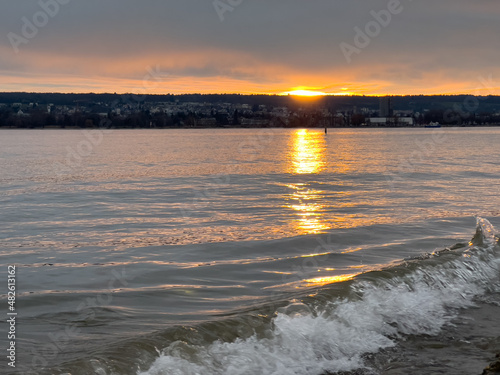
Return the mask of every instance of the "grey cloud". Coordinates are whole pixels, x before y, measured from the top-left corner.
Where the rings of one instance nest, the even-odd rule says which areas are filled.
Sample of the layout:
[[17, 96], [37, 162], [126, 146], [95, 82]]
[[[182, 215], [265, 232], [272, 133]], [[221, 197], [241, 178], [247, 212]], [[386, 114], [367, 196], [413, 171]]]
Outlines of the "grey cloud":
[[[373, 18], [370, 12], [386, 9], [389, 0], [352, 1], [340, 0], [245, 0], [226, 15], [222, 23], [213, 6], [212, 0], [73, 0], [67, 5], [61, 6], [61, 10], [24, 49], [33, 52], [39, 51], [63, 56], [68, 55], [102, 58], [120, 56], [124, 59], [132, 59], [150, 54], [166, 54], [170, 52], [207, 50], [245, 53], [264, 63], [287, 66], [292, 69], [317, 72], [349, 68], [339, 46], [341, 42], [353, 43], [355, 26], [362, 28]], [[500, 33], [500, 25], [497, 21], [500, 11], [496, 0], [481, 0], [472, 2], [464, 0], [419, 1], [401, 0], [404, 11], [393, 16], [390, 24], [354, 59], [352, 67], [399, 63], [406, 64], [408, 70], [424, 65], [439, 67], [446, 65], [453, 69], [466, 71], [495, 68], [490, 59], [499, 58], [498, 37]], [[0, 44], [5, 52], [11, 48], [6, 34], [13, 31], [20, 34], [22, 17], [30, 18], [41, 8], [36, 2], [12, 1], [0, 15]], [[179, 67], [179, 73], [207, 74], [232, 73], [229, 69], [215, 59], [204, 66], [187, 66], [185, 73]], [[4, 65], [12, 70], [13, 62]]]

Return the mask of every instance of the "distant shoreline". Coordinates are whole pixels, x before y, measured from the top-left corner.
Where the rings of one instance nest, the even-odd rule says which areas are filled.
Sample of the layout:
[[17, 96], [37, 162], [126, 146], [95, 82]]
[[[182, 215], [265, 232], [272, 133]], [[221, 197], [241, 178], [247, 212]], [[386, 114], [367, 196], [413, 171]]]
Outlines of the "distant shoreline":
[[[325, 129], [325, 127], [287, 127], [265, 126], [217, 126], [219, 127], [211, 126], [189, 126], [155, 127], [111, 127], [109, 128], [99, 127], [53, 126], [46, 126], [42, 127], [0, 127], [0, 131], [3, 130], [158, 130], [203, 129], [213, 129], [217, 130], [232, 129]], [[436, 127], [420, 125], [410, 126], [375, 126], [371, 125], [361, 126], [348, 126], [326, 127], [330, 130], [341, 129], [418, 129], [463, 128], [488, 128], [500, 126], [500, 122], [499, 124], [467, 125], [443, 125]]]
[[97, 128], [101, 127], [117, 129], [150, 128], [175, 129], [196, 128], [315, 128], [393, 128], [422, 127], [426, 124], [443, 124], [440, 126], [500, 126], [500, 96], [394, 96], [376, 97], [354, 96], [330, 96], [314, 98], [304, 98], [293, 96], [233, 95], [146, 95], [139, 97], [135, 95], [101, 94], [72, 94], [0, 93], [0, 128]]

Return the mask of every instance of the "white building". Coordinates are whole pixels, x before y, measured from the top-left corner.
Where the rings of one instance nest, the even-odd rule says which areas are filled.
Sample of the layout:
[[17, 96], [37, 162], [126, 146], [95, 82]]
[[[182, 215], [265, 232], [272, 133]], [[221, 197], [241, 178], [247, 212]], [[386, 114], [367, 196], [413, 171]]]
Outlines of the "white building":
[[368, 119], [368, 123], [374, 125], [395, 125], [410, 126], [414, 126], [414, 119], [411, 117], [374, 117], [375, 118], [370, 118]]

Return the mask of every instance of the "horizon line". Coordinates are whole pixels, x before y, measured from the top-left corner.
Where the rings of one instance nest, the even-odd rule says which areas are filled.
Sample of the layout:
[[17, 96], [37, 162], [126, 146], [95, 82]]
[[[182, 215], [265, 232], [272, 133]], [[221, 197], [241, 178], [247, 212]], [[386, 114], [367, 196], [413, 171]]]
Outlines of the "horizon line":
[[498, 97], [499, 95], [492, 94], [484, 95], [480, 95], [469, 93], [451, 93], [429, 94], [357, 94], [353, 93], [347, 94], [339, 94], [319, 93], [316, 95], [304, 95], [289, 93], [243, 93], [233, 92], [215, 93], [217, 92], [209, 93], [190, 92], [180, 93], [142, 93], [124, 92], [120, 93], [116, 92], [60, 92], [56, 91], [48, 92], [26, 91], [0, 91], [0, 94], [42, 94], [79, 95], [125, 95], [148, 96], [161, 96], [170, 95], [174, 96], [193, 95], [207, 96], [210, 95], [229, 95], [252, 96], [268, 96], [291, 97], [299, 97], [311, 99], [329, 97], [397, 97], [420, 96], [428, 97], [435, 96], [462, 96], [485, 97]]

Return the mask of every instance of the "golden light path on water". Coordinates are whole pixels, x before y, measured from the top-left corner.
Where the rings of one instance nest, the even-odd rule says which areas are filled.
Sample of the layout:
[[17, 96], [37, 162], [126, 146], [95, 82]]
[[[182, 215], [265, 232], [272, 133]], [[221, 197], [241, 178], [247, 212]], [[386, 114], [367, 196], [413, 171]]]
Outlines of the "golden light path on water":
[[308, 279], [304, 280], [306, 284], [305, 286], [308, 287], [314, 287], [326, 285], [334, 283], [342, 282], [347, 281], [352, 279], [360, 273], [355, 273], [357, 274], [352, 274], [333, 276], [317, 277], [319, 278]]
[[[305, 175], [318, 174], [326, 168], [325, 154], [326, 150], [326, 142], [324, 132], [301, 129], [293, 133], [292, 144], [289, 159], [289, 173], [297, 175]], [[312, 188], [305, 182], [299, 182], [286, 185], [293, 190], [289, 198], [292, 202], [287, 205], [295, 211], [298, 217], [296, 226], [301, 234], [316, 234], [331, 228], [325, 220], [323, 210], [326, 206], [322, 201], [324, 198], [324, 192]]]
[[325, 169], [326, 165], [325, 159], [326, 141], [323, 132], [311, 131], [304, 129], [296, 131], [293, 135], [293, 141], [292, 158], [293, 172], [297, 174], [315, 174], [320, 172]]

